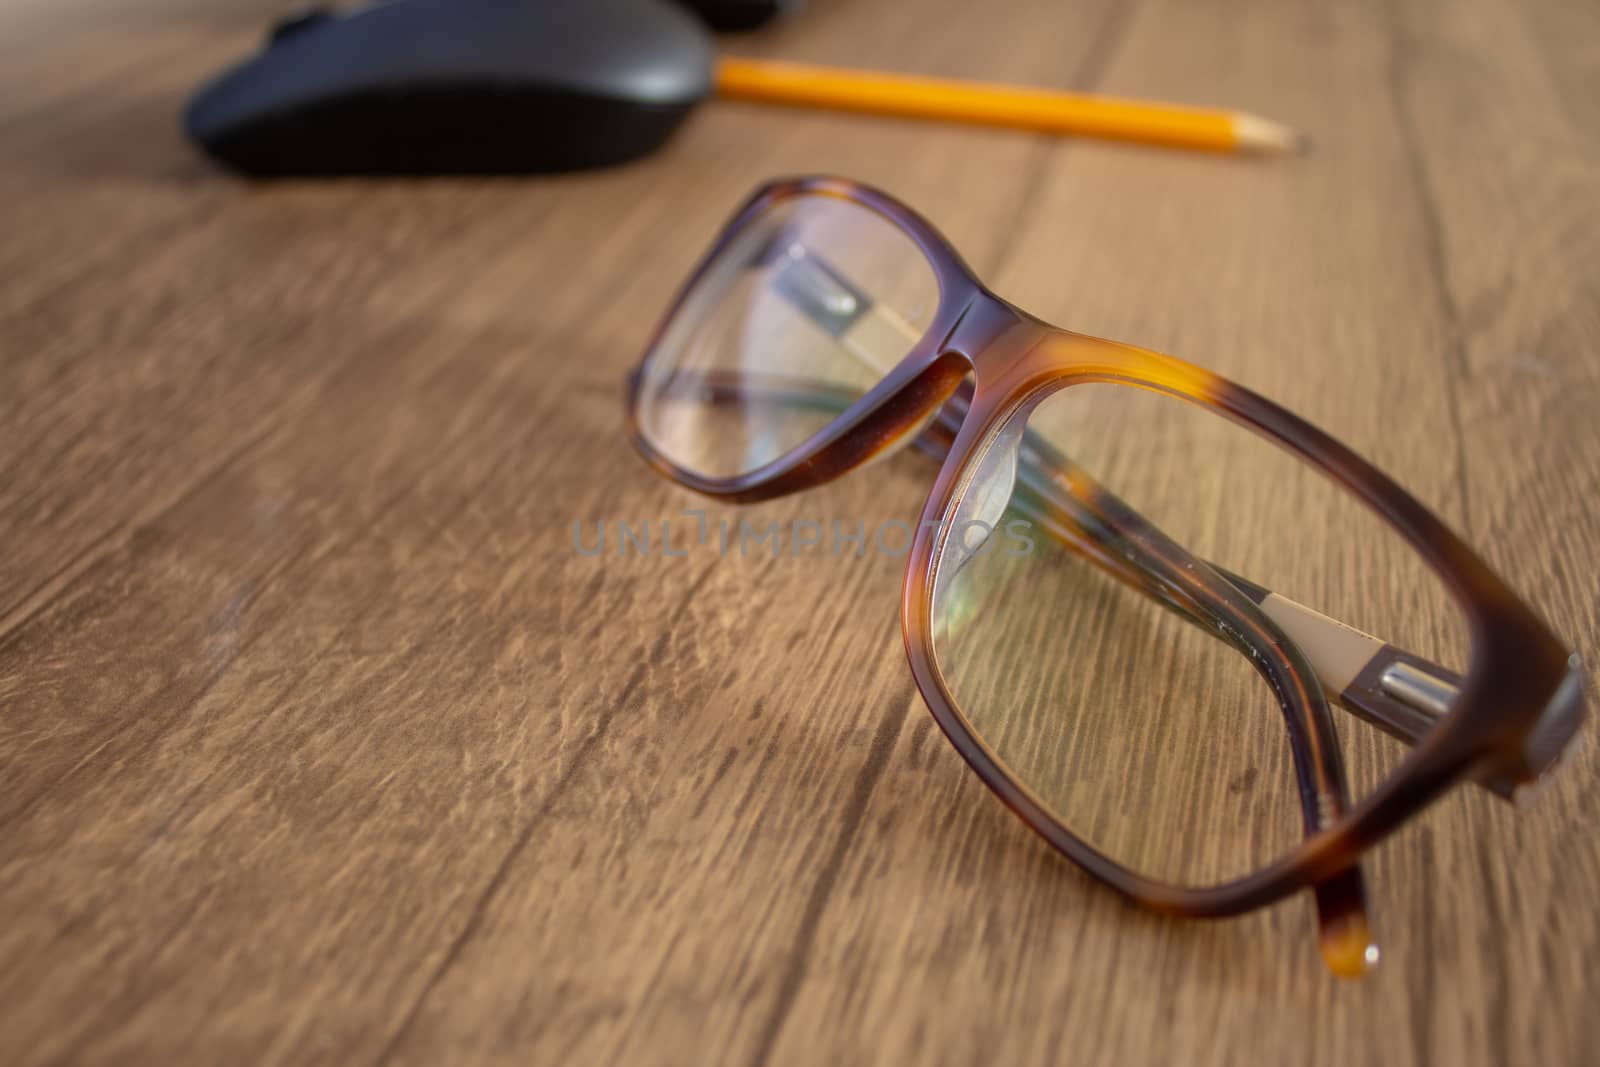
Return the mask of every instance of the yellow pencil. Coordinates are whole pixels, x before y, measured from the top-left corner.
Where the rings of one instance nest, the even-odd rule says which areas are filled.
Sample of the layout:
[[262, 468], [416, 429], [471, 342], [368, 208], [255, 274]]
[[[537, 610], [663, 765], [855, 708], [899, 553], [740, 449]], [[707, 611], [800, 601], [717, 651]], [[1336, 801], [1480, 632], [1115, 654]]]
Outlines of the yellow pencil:
[[727, 98], [1024, 129], [1059, 134], [1078, 134], [1216, 151], [1278, 152], [1306, 150], [1307, 140], [1301, 133], [1276, 122], [1246, 113], [1004, 85], [730, 57], [722, 57], [716, 66], [717, 93]]

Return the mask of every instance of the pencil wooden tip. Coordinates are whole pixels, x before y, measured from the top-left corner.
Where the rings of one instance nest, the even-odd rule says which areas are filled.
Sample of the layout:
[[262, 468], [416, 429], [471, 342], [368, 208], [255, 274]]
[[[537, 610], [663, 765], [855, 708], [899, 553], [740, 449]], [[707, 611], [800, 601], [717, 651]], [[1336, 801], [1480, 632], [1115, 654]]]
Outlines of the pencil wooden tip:
[[1241, 150], [1274, 153], [1310, 154], [1312, 142], [1304, 133], [1277, 122], [1250, 114], [1235, 114], [1234, 119], [1234, 130], [1236, 141]]

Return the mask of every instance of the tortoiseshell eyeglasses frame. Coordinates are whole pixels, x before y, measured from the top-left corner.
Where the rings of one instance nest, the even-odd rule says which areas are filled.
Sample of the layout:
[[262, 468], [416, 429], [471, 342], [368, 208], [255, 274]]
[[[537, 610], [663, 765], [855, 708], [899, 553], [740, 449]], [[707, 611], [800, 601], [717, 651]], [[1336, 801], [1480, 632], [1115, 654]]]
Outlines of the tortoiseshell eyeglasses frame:
[[[1550, 772], [1586, 715], [1578, 661], [1534, 613], [1449, 528], [1383, 473], [1319, 429], [1239, 385], [1173, 357], [1056, 328], [1016, 308], [987, 289], [946, 240], [922, 216], [883, 192], [843, 178], [817, 176], [774, 181], [760, 188], [729, 223], [674, 302], [628, 386], [628, 420], [635, 445], [662, 475], [710, 497], [742, 503], [769, 499], [826, 483], [907, 442], [943, 459], [910, 549], [901, 609], [905, 645], [915, 682], [941, 729], [987, 786], [1038, 834], [1097, 879], [1156, 912], [1189, 917], [1225, 917], [1268, 905], [1302, 889], [1315, 891], [1323, 956], [1336, 974], [1360, 975], [1375, 959], [1358, 856], [1454, 784], [1474, 780], [1510, 797]], [[1072, 481], [1079, 531], [1087, 513], [1119, 548], [1101, 562], [1138, 587], [1196, 617], [1223, 617], [1246, 626], [1245, 637], [1289, 689], [1284, 706], [1307, 836], [1293, 851], [1253, 873], [1210, 888], [1185, 888], [1147, 879], [1101, 853], [1060, 822], [973, 731], [952, 699], [934, 656], [932, 615], [934, 569], [945, 517], [958, 505], [974, 460], [1014, 414], [1045, 392], [1080, 382], [1112, 382], [1149, 389], [1200, 405], [1263, 436], [1336, 481], [1390, 525], [1440, 577], [1466, 617], [1472, 642], [1469, 674], [1457, 680], [1447, 714], [1413, 727], [1375, 696], [1359, 712], [1415, 746], [1401, 765], [1361, 802], [1352, 805], [1326, 699], [1295, 642], [1254, 607], [1250, 583], [1196, 562], [1086, 477]], [[923, 252], [937, 279], [939, 300], [930, 325], [903, 359], [813, 438], [763, 467], [733, 478], [707, 478], [674, 464], [641, 433], [638, 411], [641, 374], [703, 275], [756, 219], [796, 197], [832, 197], [866, 208], [896, 226]], [[1182, 575], [1197, 572], [1199, 584], [1185, 587]]]

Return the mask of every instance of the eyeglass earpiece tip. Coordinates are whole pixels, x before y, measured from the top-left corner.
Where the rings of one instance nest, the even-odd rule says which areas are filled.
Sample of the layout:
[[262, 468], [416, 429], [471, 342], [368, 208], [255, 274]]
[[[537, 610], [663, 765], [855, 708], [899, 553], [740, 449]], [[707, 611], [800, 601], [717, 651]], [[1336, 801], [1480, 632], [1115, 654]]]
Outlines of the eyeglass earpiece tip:
[[1372, 938], [1364, 915], [1354, 914], [1328, 925], [1320, 931], [1319, 943], [1324, 960], [1329, 969], [1338, 977], [1354, 979], [1363, 977], [1378, 965], [1381, 955], [1380, 950]]

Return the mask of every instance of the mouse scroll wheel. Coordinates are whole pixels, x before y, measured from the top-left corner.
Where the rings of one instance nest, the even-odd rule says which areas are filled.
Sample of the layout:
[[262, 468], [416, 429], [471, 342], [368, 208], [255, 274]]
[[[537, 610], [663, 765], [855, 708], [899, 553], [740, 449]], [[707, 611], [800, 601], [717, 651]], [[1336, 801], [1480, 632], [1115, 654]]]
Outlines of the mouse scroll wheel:
[[310, 6], [286, 16], [274, 24], [269, 34], [269, 44], [276, 44], [311, 28], [333, 19], [335, 14], [331, 8]]

